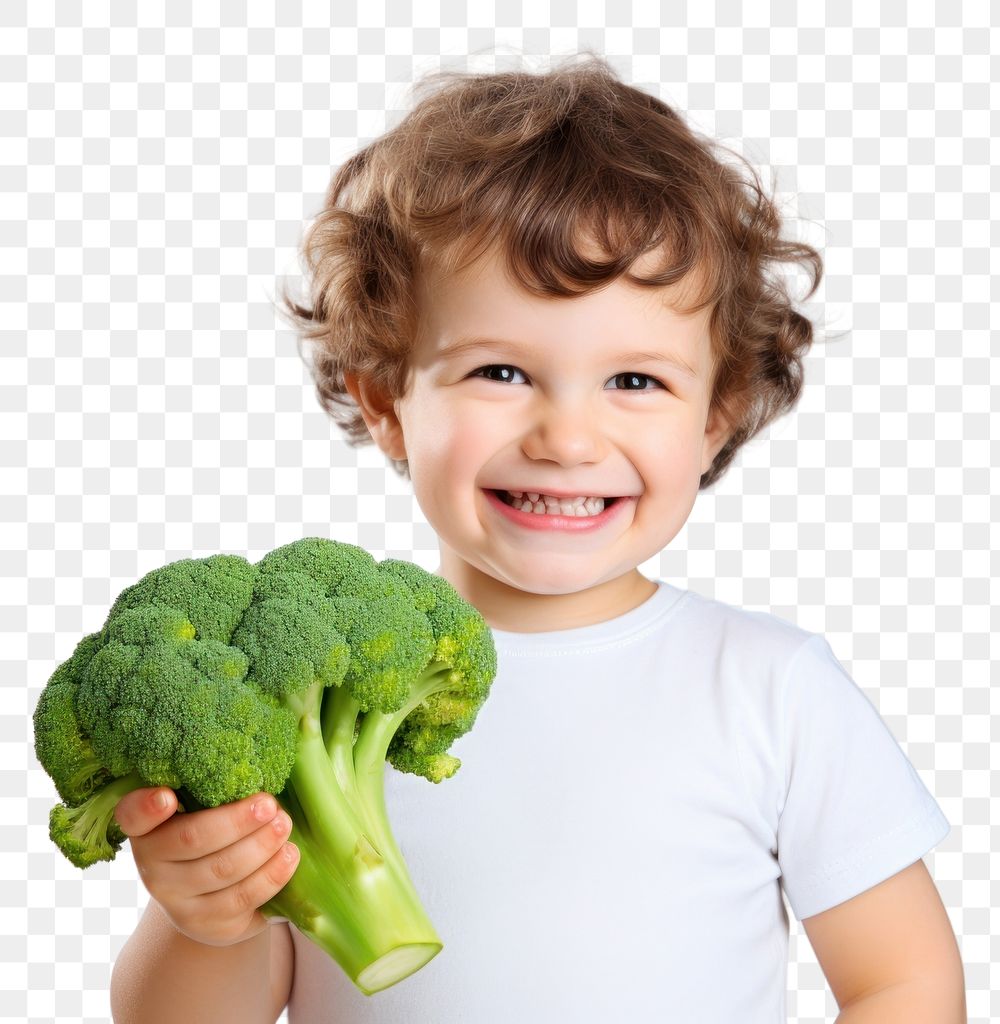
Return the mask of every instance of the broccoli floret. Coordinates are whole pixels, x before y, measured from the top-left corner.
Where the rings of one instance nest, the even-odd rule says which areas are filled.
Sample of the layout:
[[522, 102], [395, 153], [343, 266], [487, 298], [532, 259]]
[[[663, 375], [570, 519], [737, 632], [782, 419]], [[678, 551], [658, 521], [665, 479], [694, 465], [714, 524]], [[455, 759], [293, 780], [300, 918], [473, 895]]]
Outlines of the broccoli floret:
[[446, 751], [473, 725], [497, 669], [491, 632], [480, 613], [446, 581], [407, 561], [375, 559], [361, 547], [320, 538], [306, 538], [278, 548], [253, 565], [235, 554], [177, 561], [152, 571], [118, 595], [100, 632], [84, 637], [48, 681], [34, 712], [36, 754], [63, 800], [50, 814], [50, 837], [71, 862], [80, 867], [113, 859], [125, 838], [112, 817], [121, 796], [141, 786], [169, 786], [188, 810], [231, 802], [262, 790], [272, 793], [293, 820], [291, 839], [301, 852], [294, 875], [262, 912], [287, 918], [338, 962], [362, 992], [372, 995], [414, 973], [443, 948], [417, 894], [388, 822], [383, 789], [386, 764], [437, 783], [454, 774], [461, 762]]

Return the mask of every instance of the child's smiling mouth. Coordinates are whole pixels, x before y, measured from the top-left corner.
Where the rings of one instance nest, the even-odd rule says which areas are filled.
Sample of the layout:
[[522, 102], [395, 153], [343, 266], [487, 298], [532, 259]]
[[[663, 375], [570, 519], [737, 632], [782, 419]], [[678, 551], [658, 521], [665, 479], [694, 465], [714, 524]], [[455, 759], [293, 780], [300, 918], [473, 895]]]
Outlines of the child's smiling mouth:
[[583, 495], [575, 496], [553, 495], [541, 492], [516, 490], [493, 489], [499, 498], [512, 507], [536, 514], [561, 514], [582, 517], [597, 514], [619, 499], [614, 496], [589, 496]]
[[[526, 506], [522, 500], [517, 507], [508, 491], [491, 488], [482, 488], [491, 507], [503, 514], [506, 519], [526, 528], [544, 530], [558, 530], [566, 532], [590, 531], [602, 527], [614, 518], [634, 497], [628, 496], [586, 499], [583, 503], [566, 498], [566, 505], [558, 504], [551, 497], [547, 504], [541, 500], [543, 496], [539, 492], [537, 501], [530, 498], [538, 492], [531, 492], [526, 496], [531, 505], [531, 511], [525, 511], [521, 505]], [[539, 504], [546, 506], [539, 510]], [[573, 511], [566, 514], [571, 506]], [[514, 492], [517, 496], [523, 492]]]

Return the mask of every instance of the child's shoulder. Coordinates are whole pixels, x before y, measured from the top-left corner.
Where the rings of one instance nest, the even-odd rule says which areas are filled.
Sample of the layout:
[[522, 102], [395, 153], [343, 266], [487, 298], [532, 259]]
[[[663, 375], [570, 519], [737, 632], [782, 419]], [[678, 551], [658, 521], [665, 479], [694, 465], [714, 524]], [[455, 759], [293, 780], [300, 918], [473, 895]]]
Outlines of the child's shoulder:
[[751, 609], [685, 589], [684, 598], [679, 607], [680, 615], [679, 626], [691, 637], [742, 657], [761, 657], [768, 661], [788, 661], [806, 644], [818, 638], [822, 641], [822, 635], [803, 628], [787, 616], [768, 611]]
[[[823, 633], [807, 630], [785, 614], [747, 608], [722, 600], [687, 591], [686, 598], [679, 606], [674, 632], [663, 641], [680, 650], [689, 670], [702, 673], [714, 680], [714, 691], [736, 701], [746, 710], [751, 702], [757, 702], [766, 714], [791, 698], [816, 702], [853, 703], [859, 691]], [[678, 637], [683, 639], [683, 647], [678, 647]]]

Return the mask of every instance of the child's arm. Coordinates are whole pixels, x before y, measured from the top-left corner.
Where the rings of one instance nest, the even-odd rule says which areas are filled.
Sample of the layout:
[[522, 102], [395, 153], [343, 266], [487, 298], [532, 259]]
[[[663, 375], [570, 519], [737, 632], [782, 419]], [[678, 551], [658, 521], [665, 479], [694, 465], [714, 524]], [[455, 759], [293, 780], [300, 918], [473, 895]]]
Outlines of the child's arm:
[[[274, 1024], [287, 1000], [291, 984], [293, 953], [287, 924], [268, 924], [258, 908], [285, 886], [297, 862], [283, 856], [291, 822], [272, 797], [260, 793], [239, 802], [178, 815], [176, 795], [171, 790], [146, 788], [130, 792], [116, 807], [115, 818], [131, 841], [132, 853], [145, 886], [154, 899], [116, 961], [111, 983], [111, 1006], [115, 1024], [188, 1024], [198, 1021]], [[166, 806], [158, 807], [156, 796], [166, 795]]]
[[963, 963], [945, 907], [922, 859], [870, 889], [826, 911], [801, 921], [841, 1011], [837, 1024], [922, 1024], [965, 1024], [967, 1017]]
[[287, 924], [276, 924], [240, 943], [228, 946], [209, 946], [186, 937], [173, 926], [155, 900], [150, 900], [144, 915], [115, 962], [111, 986], [111, 1009], [115, 1024], [186, 1024], [206, 1020], [224, 1024], [275, 1024], [287, 1001], [291, 984], [293, 949]]

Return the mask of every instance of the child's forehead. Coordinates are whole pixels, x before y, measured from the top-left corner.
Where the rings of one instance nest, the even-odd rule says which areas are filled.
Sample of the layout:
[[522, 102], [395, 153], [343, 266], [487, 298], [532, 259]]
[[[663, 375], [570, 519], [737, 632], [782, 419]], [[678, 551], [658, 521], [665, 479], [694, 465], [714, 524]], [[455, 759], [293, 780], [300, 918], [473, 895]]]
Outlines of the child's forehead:
[[[425, 364], [468, 358], [464, 353], [482, 350], [515, 354], [526, 352], [565, 352], [561, 342], [552, 347], [550, 340], [572, 337], [580, 358], [601, 359], [606, 352], [629, 353], [629, 360], [654, 353], [677, 360], [695, 378], [708, 378], [702, 369], [713, 362], [710, 326], [713, 305], [692, 310], [690, 306], [705, 278], [693, 272], [674, 286], [641, 286], [620, 277], [608, 282], [606, 287], [575, 297], [544, 297], [530, 292], [512, 275], [502, 252], [495, 248], [458, 270], [448, 271], [437, 266], [425, 276], [414, 358]], [[662, 270], [664, 256], [648, 253], [629, 268], [644, 278]]]
[[[417, 278], [418, 301], [421, 306], [457, 288], [462, 292], [508, 296], [513, 300], [543, 297], [522, 282], [512, 267], [513, 259], [496, 243], [475, 254], [454, 249], [442, 257], [426, 256], [420, 260]], [[616, 284], [619, 291], [629, 290], [651, 306], [661, 303], [678, 311], [696, 313], [713, 288], [707, 264], [694, 265], [681, 279], [672, 284], [650, 285], [633, 282], [623, 275], [598, 287]], [[640, 255], [627, 269], [625, 273], [642, 278], [651, 278], [673, 264], [670, 248], [661, 245]], [[577, 252], [586, 259], [604, 262], [609, 257], [591, 242], [578, 243]]]

